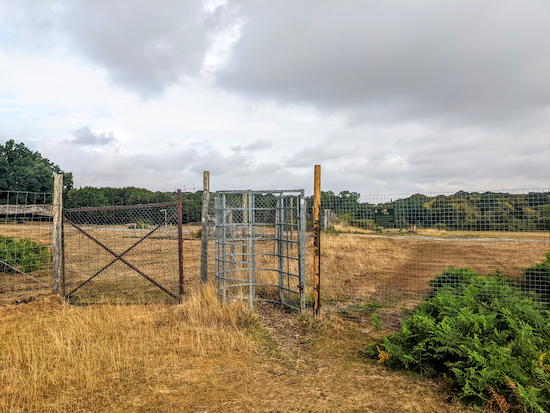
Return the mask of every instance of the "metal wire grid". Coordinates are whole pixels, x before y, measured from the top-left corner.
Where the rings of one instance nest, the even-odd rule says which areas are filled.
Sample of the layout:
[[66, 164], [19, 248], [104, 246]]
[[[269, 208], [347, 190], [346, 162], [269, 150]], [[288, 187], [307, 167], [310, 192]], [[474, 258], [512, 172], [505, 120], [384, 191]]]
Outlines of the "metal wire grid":
[[27, 300], [50, 289], [52, 284], [52, 194], [46, 193], [0, 191], [0, 303], [7, 303]]
[[[171, 302], [179, 299], [179, 275], [177, 211], [175, 203], [74, 209], [65, 211], [65, 265], [66, 293], [73, 302], [120, 302], [124, 303], [155, 302]], [[189, 223], [189, 216], [183, 207], [183, 251], [184, 291], [190, 288], [199, 278], [200, 242], [200, 227]]]
[[303, 199], [303, 191], [220, 191], [215, 194], [216, 240], [216, 283], [218, 292], [222, 297], [248, 299], [251, 309], [254, 301], [268, 301], [280, 303], [299, 310], [303, 309], [305, 305], [304, 287], [305, 283], [305, 214], [305, 210], [301, 207]]
[[354, 317], [353, 309], [365, 310], [365, 302], [374, 301], [397, 308], [404, 306], [409, 307], [423, 298], [441, 283], [450, 281], [435, 277], [449, 267], [467, 267], [481, 275], [500, 273], [528, 293], [532, 292], [537, 299], [547, 303], [550, 299], [550, 265], [539, 264], [539, 268], [526, 269], [534, 264], [543, 262], [550, 247], [550, 192], [546, 190], [520, 191], [516, 190], [479, 193], [408, 194], [363, 196], [347, 192], [338, 194], [323, 193], [321, 204], [321, 276], [323, 304], [336, 305], [343, 313]]

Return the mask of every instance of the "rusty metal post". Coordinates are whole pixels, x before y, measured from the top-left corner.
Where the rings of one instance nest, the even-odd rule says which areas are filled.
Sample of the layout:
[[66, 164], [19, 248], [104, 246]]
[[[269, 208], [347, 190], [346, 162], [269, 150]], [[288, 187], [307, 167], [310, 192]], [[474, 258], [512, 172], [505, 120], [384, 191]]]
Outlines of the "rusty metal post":
[[184, 290], [183, 282], [184, 284], [183, 261], [183, 246], [182, 223], [182, 198], [181, 191], [179, 188], [177, 191], [177, 209], [178, 223], [177, 221], [178, 229], [178, 252], [179, 274], [179, 290], [180, 302], [183, 298]]
[[321, 244], [320, 221], [321, 193], [321, 165], [315, 165], [314, 192], [313, 219], [314, 243], [314, 314], [319, 316], [320, 302], [320, 256]]

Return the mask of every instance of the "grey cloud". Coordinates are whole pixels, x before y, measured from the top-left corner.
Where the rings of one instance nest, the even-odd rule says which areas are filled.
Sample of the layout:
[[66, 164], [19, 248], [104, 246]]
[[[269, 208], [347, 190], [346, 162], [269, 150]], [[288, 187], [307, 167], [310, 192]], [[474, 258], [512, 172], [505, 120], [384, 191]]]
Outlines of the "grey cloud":
[[15, 20], [19, 29], [24, 31], [35, 44], [48, 33], [56, 43], [63, 39], [78, 54], [105, 68], [108, 74], [114, 82], [147, 98], [162, 94], [167, 87], [176, 83], [183, 77], [197, 75], [208, 52], [214, 43], [216, 35], [226, 29], [235, 18], [228, 6], [221, 5], [212, 10], [205, 9], [201, 0], [174, 1], [166, 0], [153, 1], [145, 0], [76, 0], [35, 2], [30, 0], [16, 2], [12, 0], [14, 13], [5, 20]]
[[263, 150], [271, 148], [273, 146], [272, 143], [266, 140], [262, 139], [259, 139], [254, 142], [246, 145], [242, 145], [230, 146], [229, 148], [232, 150], [237, 152], [242, 151], [246, 151], [251, 152]]
[[523, 2], [494, 0], [450, 2], [432, 0], [417, 2], [403, 1], [320, 0], [283, 0], [270, 2], [241, 2], [241, 12], [245, 23], [227, 69], [219, 75], [219, 84], [226, 88], [258, 98], [273, 97], [282, 102], [296, 102], [311, 103], [326, 110], [345, 109], [355, 121], [390, 121], [420, 118], [432, 118], [455, 123], [497, 122], [521, 115], [527, 110], [550, 105], [550, 12], [550, 4], [542, 0], [530, 0]]
[[105, 146], [110, 144], [114, 144], [118, 143], [117, 139], [114, 136], [113, 132], [103, 133], [95, 133], [91, 130], [89, 126], [83, 126], [73, 131], [74, 138], [68, 141], [69, 143], [80, 146]]

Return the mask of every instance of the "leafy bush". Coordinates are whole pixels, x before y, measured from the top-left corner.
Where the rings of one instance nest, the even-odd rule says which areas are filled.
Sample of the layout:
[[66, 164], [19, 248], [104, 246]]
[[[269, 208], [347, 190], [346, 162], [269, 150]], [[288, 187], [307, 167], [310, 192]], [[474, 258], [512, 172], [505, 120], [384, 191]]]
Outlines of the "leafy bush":
[[549, 302], [550, 300], [550, 252], [546, 254], [546, 260], [531, 266], [524, 271], [525, 279], [522, 288], [526, 291], [532, 291], [536, 293], [542, 301]]
[[7, 237], [0, 234], [0, 273], [10, 273], [15, 272], [14, 268], [22, 272], [31, 272], [40, 269], [42, 265], [50, 261], [50, 255], [46, 246], [40, 245], [29, 239], [21, 239], [17, 240], [13, 237]]
[[439, 222], [441, 223], [436, 223], [434, 226], [435, 229], [442, 230], [447, 230], [448, 228], [446, 224]]
[[550, 326], [547, 312], [543, 311], [539, 303], [525, 297], [524, 293], [501, 276], [497, 275], [482, 277], [467, 269], [448, 269], [439, 279], [448, 281], [444, 286], [438, 287], [434, 296], [429, 300], [418, 305], [411, 318], [405, 320], [401, 331], [383, 338], [380, 343], [373, 343], [367, 347], [366, 354], [375, 357], [390, 367], [410, 369], [424, 374], [441, 375], [447, 380], [463, 402], [473, 405], [484, 405], [494, 402], [506, 403], [507, 408], [517, 408], [529, 412], [544, 412], [550, 410]]
[[432, 291], [429, 296], [431, 298], [438, 294], [441, 291], [447, 288], [459, 289], [463, 289], [469, 285], [474, 280], [478, 278], [478, 274], [469, 268], [456, 268], [451, 266], [446, 268], [443, 272], [430, 281], [429, 283], [432, 288]]

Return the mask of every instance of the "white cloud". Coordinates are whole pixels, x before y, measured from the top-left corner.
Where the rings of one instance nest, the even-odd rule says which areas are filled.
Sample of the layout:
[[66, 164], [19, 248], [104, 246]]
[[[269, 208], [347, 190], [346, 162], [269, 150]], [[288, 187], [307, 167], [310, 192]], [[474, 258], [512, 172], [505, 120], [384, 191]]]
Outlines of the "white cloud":
[[323, 164], [323, 190], [379, 193], [549, 187], [550, 169], [547, 132], [550, 121], [550, 6], [543, 0], [475, 2], [406, 1], [310, 0], [180, 2], [52, 0], [6, 0], [0, 7], [0, 139], [22, 141], [74, 174], [76, 186], [138, 186], [160, 191], [201, 183], [203, 170], [211, 170], [213, 189], [313, 188], [313, 164]]

